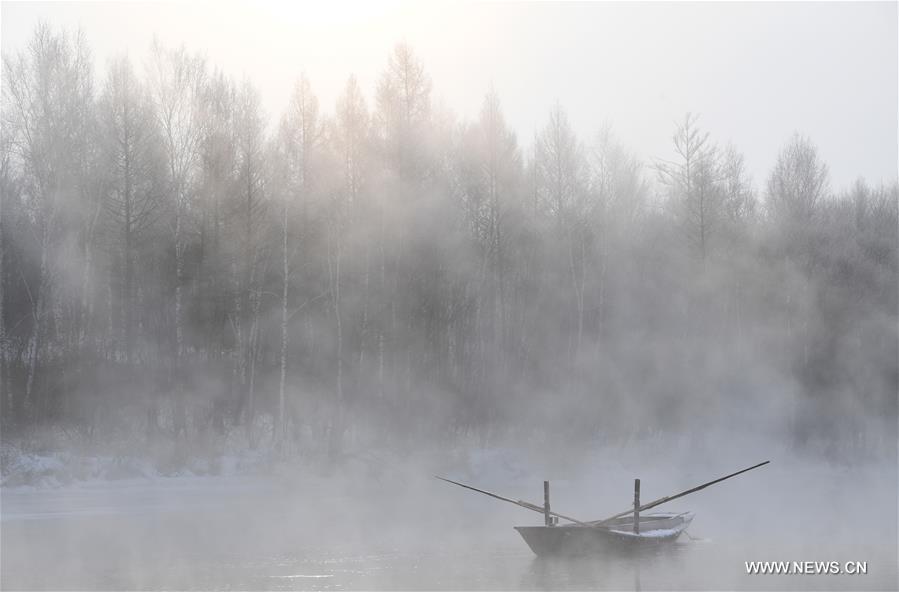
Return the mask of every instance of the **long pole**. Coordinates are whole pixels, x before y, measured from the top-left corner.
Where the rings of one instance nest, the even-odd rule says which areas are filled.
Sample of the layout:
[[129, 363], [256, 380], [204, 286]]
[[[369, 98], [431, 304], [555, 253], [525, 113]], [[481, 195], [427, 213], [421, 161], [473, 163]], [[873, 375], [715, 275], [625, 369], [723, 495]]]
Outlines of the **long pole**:
[[484, 494], [499, 500], [508, 502], [542, 514], [546, 514], [560, 518], [584, 526], [592, 526], [591, 523], [583, 521], [552, 511], [548, 510], [541, 506], [520, 500], [515, 500], [508, 498], [445, 478], [436, 475], [435, 478]]
[[640, 506], [640, 489], [641, 483], [638, 477], [634, 482], [634, 520], [633, 531], [635, 534], [639, 534]]
[[[520, 500], [514, 500], [480, 489], [438, 476], [436, 478], [458, 486], [484, 494], [499, 500], [514, 504], [545, 515], [553, 516], [584, 526], [603, 526], [614, 519], [647, 510], [703, 489], [715, 484], [770, 463], [769, 460], [681, 492], [670, 496], [663, 497], [643, 505], [638, 505], [639, 500], [635, 498], [635, 507], [601, 520], [586, 522], [549, 510], [545, 507]], [[639, 486], [635, 482], [635, 489]]]
[[644, 511], [703, 489], [720, 482], [738, 475], [760, 467], [770, 463], [770, 461], [766, 461], [747, 468], [714, 480], [673, 495], [663, 497], [638, 507], [629, 509], [604, 519], [591, 522], [593, 526], [600, 526], [616, 518], [622, 517], [637, 512]]
[[549, 481], [544, 481], [544, 510], [545, 526], [551, 526], [553, 519], [551, 515], [550, 499], [549, 490]]

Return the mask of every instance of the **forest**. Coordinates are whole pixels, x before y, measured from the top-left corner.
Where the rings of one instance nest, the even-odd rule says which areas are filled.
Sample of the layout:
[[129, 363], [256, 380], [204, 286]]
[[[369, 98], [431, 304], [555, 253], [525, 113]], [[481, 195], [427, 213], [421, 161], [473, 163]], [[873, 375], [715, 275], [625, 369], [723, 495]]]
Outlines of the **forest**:
[[351, 75], [335, 105], [319, 105], [313, 82], [299, 74], [285, 113], [265, 113], [252, 79], [234, 80], [199, 53], [154, 43], [144, 64], [118, 55], [98, 74], [85, 34], [39, 25], [22, 51], [3, 56], [0, 164], [0, 392], [3, 442], [27, 442], [37, 437], [146, 450], [165, 445], [175, 456], [233, 446], [336, 459], [362, 451], [545, 438], [619, 445], [707, 427], [753, 432], [815, 454], [849, 459], [895, 455], [899, 374], [899, 181], [859, 179], [849, 187], [833, 187], [815, 141], [799, 132], [785, 137], [765, 179], [751, 179], [739, 147], [704, 130], [702, 116], [688, 113], [657, 134], [671, 138], [671, 158], [639, 158], [612, 129], [574, 130], [561, 103], [551, 107], [534, 138], [518, 138], [504, 120], [501, 96], [486, 88], [480, 115], [467, 122], [442, 105], [426, 68], [411, 46], [400, 43], [386, 56], [376, 89], [363, 89]]

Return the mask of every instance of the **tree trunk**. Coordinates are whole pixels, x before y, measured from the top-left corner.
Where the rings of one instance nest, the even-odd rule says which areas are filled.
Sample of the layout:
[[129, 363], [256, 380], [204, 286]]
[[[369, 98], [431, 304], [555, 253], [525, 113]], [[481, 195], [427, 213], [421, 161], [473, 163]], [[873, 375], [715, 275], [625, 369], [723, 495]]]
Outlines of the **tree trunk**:
[[45, 293], [49, 285], [48, 271], [49, 227], [50, 222], [45, 220], [41, 242], [40, 277], [36, 297], [32, 303], [33, 325], [28, 347], [28, 366], [25, 393], [22, 403], [24, 411], [33, 402], [32, 398], [43, 329], [45, 301], [47, 297]]
[[329, 436], [329, 454], [332, 460], [336, 458], [340, 451], [343, 432], [343, 410], [344, 404], [343, 381], [343, 348], [340, 289], [341, 275], [341, 242], [339, 222], [334, 222], [331, 231], [331, 237], [328, 241], [328, 268], [331, 287], [331, 293], [335, 320], [336, 356], [335, 397], [334, 415]]
[[276, 427], [278, 446], [283, 445], [285, 428], [285, 394], [288, 348], [288, 308], [289, 274], [288, 229], [289, 200], [285, 195], [282, 213], [283, 222], [282, 229], [282, 279], [281, 336], [280, 377], [277, 421]]
[[175, 328], [175, 358], [173, 366], [174, 392], [173, 422], [176, 437], [186, 436], [186, 412], [184, 398], [183, 369], [183, 360], [184, 352], [182, 290], [183, 266], [182, 221], [183, 214], [182, 209], [184, 200], [183, 189], [179, 188], [177, 194], [177, 201], [175, 209], [175, 232], [174, 239], [176, 271], [175, 276], [174, 320]]
[[[11, 419], [13, 407], [12, 388], [7, 389], [7, 361], [8, 357], [5, 318], [5, 290], [6, 286], [5, 261], [7, 250], [4, 231], [4, 211], [3, 204], [6, 196], [0, 194], [0, 411], [5, 419], [5, 423]], [[6, 177], [6, 162], [4, 157], [2, 176]]]

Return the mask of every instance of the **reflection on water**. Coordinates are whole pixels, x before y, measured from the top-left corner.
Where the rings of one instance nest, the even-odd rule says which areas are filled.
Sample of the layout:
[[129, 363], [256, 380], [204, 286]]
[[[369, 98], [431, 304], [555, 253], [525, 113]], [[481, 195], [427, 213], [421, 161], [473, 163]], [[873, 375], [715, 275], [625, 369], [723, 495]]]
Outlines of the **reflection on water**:
[[519, 587], [526, 589], [586, 589], [639, 590], [654, 588], [644, 588], [642, 571], [647, 570], [651, 582], [657, 572], [677, 573], [676, 567], [683, 554], [689, 552], [689, 543], [676, 543], [650, 547], [621, 550], [610, 549], [601, 556], [579, 557], [534, 557], [527, 573], [522, 579]]

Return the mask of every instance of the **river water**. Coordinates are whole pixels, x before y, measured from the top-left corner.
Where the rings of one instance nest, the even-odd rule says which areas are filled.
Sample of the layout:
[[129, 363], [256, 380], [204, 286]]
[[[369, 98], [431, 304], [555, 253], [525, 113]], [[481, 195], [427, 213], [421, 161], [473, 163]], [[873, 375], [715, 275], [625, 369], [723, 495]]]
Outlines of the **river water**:
[[[7, 589], [93, 590], [154, 589], [261, 589], [284, 590], [433, 589], [776, 590], [895, 590], [897, 586], [895, 510], [877, 516], [860, 503], [853, 507], [854, 517], [839, 514], [854, 492], [810, 494], [804, 505], [766, 489], [752, 493], [760, 509], [735, 513], [725, 500], [714, 504], [715, 495], [677, 510], [692, 509], [698, 513], [688, 535], [672, 546], [639, 553], [572, 559], [535, 558], [511, 525], [540, 523], [540, 516], [477, 496], [433, 487], [433, 483], [383, 487], [374, 495], [360, 491], [361, 483], [343, 483], [336, 489], [298, 482], [274, 483], [266, 479], [178, 478], [151, 482], [101, 483], [52, 489], [15, 488], [0, 491], [2, 536], [0, 588]], [[747, 575], [745, 561], [867, 561], [867, 575]], [[781, 504], [794, 504], [790, 512], [772, 512]], [[561, 499], [578, 486], [561, 487]]]

